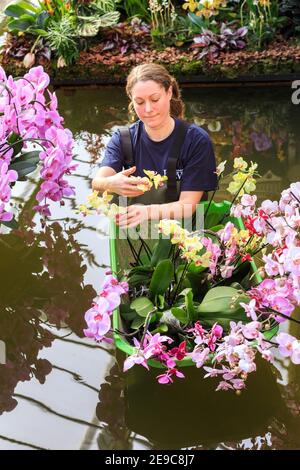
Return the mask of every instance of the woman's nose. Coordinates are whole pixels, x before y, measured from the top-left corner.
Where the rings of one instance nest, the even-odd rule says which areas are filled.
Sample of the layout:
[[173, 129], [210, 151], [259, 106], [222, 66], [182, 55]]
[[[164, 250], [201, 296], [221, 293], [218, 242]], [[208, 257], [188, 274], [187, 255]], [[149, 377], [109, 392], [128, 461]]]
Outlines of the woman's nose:
[[151, 112], [152, 108], [152, 106], [151, 102], [146, 101], [145, 104], [145, 112]]

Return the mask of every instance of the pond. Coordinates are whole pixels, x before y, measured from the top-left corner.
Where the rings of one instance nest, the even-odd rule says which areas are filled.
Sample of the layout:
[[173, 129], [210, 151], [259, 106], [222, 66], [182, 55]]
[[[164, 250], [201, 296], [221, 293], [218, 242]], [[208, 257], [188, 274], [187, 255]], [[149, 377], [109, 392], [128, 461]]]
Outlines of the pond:
[[[137, 366], [125, 376], [120, 369], [121, 359], [112, 346], [97, 345], [83, 337], [84, 315], [98, 291], [109, 261], [107, 222], [104, 218], [92, 216], [84, 218], [75, 213], [76, 206], [84, 202], [90, 191], [90, 183], [105, 145], [114, 129], [127, 122], [127, 102], [123, 88], [105, 87], [101, 88], [69, 88], [57, 90], [60, 111], [75, 137], [75, 159], [79, 166], [70, 180], [77, 190], [76, 199], [67, 199], [62, 207], [53, 206], [51, 219], [43, 227], [38, 217], [33, 215], [34, 196], [38, 186], [37, 174], [33, 174], [29, 183], [17, 183], [14, 193], [16, 202], [20, 204], [20, 229], [0, 236], [1, 279], [0, 292], [0, 339], [6, 342], [8, 359], [6, 368], [0, 364], [0, 449], [181, 449], [300, 449], [300, 368], [277, 360], [273, 368], [268, 363], [259, 364], [258, 372], [249, 377], [247, 388], [240, 396], [226, 392], [216, 392], [210, 379], [204, 380], [199, 370], [188, 368], [186, 380], [168, 387], [156, 384], [152, 374]], [[258, 163], [261, 176], [257, 191], [259, 199], [278, 199], [280, 192], [292, 182], [300, 180], [300, 107], [291, 102], [291, 87], [280, 88], [274, 86], [266, 88], [249, 87], [221, 88], [187, 88], [183, 90], [187, 119], [201, 125], [209, 132], [214, 143], [217, 161], [227, 160], [230, 165], [236, 155]], [[219, 198], [225, 198], [226, 180], [219, 190]], [[292, 334], [300, 336], [294, 325], [289, 325]]]

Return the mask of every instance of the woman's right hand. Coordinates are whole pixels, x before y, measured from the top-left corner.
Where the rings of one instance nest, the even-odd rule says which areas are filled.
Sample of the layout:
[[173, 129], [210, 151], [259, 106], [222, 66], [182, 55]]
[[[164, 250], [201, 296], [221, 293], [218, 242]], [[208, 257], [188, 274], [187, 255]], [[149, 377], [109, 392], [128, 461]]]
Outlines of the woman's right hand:
[[139, 177], [130, 177], [130, 175], [136, 171], [136, 167], [134, 166], [109, 177], [108, 191], [115, 193], [121, 196], [132, 197], [137, 197], [145, 193], [144, 191], [137, 188], [137, 185], [143, 183], [148, 179]]

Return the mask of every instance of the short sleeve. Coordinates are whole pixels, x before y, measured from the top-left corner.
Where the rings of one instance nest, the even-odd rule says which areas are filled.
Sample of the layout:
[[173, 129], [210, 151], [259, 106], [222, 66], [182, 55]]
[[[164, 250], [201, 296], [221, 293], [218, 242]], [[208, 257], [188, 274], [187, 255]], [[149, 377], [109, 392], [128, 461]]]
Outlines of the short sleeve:
[[112, 136], [106, 147], [103, 159], [99, 165], [100, 167], [107, 166], [113, 168], [117, 172], [122, 171], [123, 167], [123, 160], [124, 160], [122, 151], [121, 146], [120, 132], [116, 131]]
[[206, 132], [202, 129], [198, 128], [199, 129], [192, 129], [187, 136], [190, 142], [187, 147], [182, 159], [183, 165], [183, 171], [181, 181], [181, 191], [212, 191], [218, 188], [218, 182], [216, 172], [216, 162], [212, 143], [210, 138]]

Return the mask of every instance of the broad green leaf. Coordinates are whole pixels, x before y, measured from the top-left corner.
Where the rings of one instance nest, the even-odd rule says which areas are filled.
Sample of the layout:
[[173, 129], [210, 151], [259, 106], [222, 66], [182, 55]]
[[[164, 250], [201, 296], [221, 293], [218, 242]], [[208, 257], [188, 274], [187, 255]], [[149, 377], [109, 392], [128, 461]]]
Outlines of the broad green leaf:
[[24, 161], [26, 162], [16, 162], [10, 165], [9, 169], [17, 171], [19, 178], [23, 177], [30, 173], [31, 173], [36, 170], [37, 164], [31, 163], [32, 162], [28, 162]]
[[164, 296], [159, 294], [157, 297], [156, 305], [157, 305], [160, 310], [163, 310], [165, 306], [165, 300]]
[[151, 311], [155, 310], [154, 304], [146, 297], [140, 297], [136, 299], [130, 304], [131, 309], [133, 309], [137, 312], [139, 316], [143, 317], [147, 317], [147, 316]]
[[171, 251], [172, 245], [169, 239], [160, 239], [157, 244], [153, 252], [150, 264], [153, 268], [154, 267], [158, 264], [158, 262], [164, 259], [168, 259]]
[[4, 14], [7, 16], [15, 18], [18, 18], [25, 14], [28, 14], [34, 17], [35, 15], [33, 12], [31, 13], [28, 11], [27, 4], [26, 7], [23, 7], [19, 4], [11, 4], [13, 5], [9, 5], [4, 11]]
[[249, 302], [248, 296], [239, 294], [236, 288], [222, 286], [213, 288], [207, 293], [202, 302], [197, 309], [198, 313], [198, 318], [205, 322], [205, 324], [210, 326], [216, 322], [226, 329], [229, 327], [230, 321], [241, 321], [245, 322], [249, 321], [244, 310], [240, 305], [240, 302]]
[[39, 156], [40, 152], [38, 151], [33, 151], [25, 153], [24, 153], [19, 156], [13, 163], [25, 162], [35, 163], [39, 163]]
[[0, 226], [1, 224], [1, 223], [6, 226], [12, 229], [18, 229], [19, 227], [19, 225], [15, 218], [13, 217], [14, 218], [10, 221], [5, 221], [7, 222], [1, 221], [0, 222]]
[[171, 309], [171, 313], [182, 323], [184, 324], [188, 323], [189, 319], [188, 313], [184, 309], [177, 307], [172, 307]]
[[188, 320], [192, 320], [195, 316], [195, 310], [193, 302], [193, 295], [192, 288], [186, 288], [178, 295], [183, 296], [184, 296], [185, 300], [186, 309], [188, 317]]
[[152, 334], [161, 333], [166, 333], [168, 330], [168, 325], [164, 323], [162, 324], [160, 324], [156, 329], [151, 331]]
[[9, 31], [20, 31], [25, 32], [32, 24], [32, 22], [27, 20], [14, 20], [8, 23], [8, 27]]
[[220, 286], [222, 287], [217, 287], [210, 289], [204, 298], [202, 302], [198, 308], [198, 311], [204, 313], [225, 312], [232, 310], [231, 306], [233, 303], [233, 296], [237, 297], [237, 293], [238, 293], [237, 289], [230, 287], [224, 286]]
[[153, 297], [158, 294], [165, 294], [173, 279], [173, 266], [171, 260], [166, 259], [159, 262], [153, 273], [150, 284], [149, 289]]
[[145, 318], [140, 316], [137, 316], [131, 324], [131, 328], [133, 329], [137, 329], [141, 327], [145, 322]]
[[39, 13], [38, 12], [40, 8], [33, 5], [29, 2], [25, 1], [19, 1], [18, 4], [21, 7], [27, 10], [29, 10], [35, 13]]
[[131, 321], [135, 319], [137, 315], [137, 313], [135, 310], [131, 309], [129, 305], [127, 304], [120, 304], [119, 309], [121, 317], [125, 320], [130, 321]]
[[220, 222], [223, 216], [224, 215], [217, 212], [212, 211], [208, 211], [210, 212], [206, 215], [204, 223], [204, 228], [209, 229], [218, 225], [220, 225]]
[[[12, 145], [13, 151], [12, 159], [20, 153], [23, 147], [23, 141], [19, 135], [14, 132], [11, 134], [10, 134], [7, 140], [8, 144], [14, 144], [16, 145]], [[17, 142], [19, 143], [16, 143]]]

